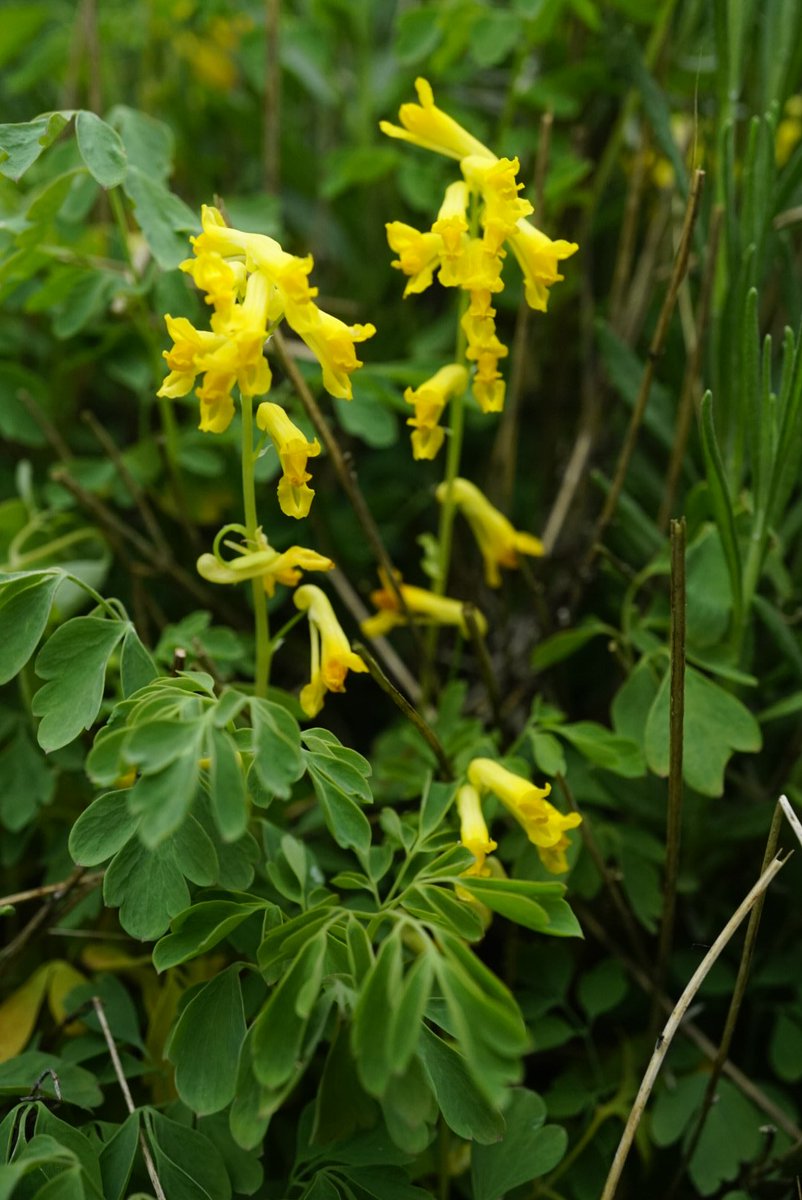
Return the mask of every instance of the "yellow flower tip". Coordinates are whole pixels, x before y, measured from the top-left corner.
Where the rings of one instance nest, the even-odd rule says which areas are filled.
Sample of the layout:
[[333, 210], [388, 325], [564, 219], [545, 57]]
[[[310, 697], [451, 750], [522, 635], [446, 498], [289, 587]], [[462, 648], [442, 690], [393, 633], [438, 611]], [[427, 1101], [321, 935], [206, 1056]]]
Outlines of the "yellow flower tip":
[[579, 249], [578, 244], [561, 240], [553, 241], [528, 221], [520, 219], [508, 239], [524, 276], [525, 298], [530, 307], [539, 311], [547, 311], [549, 287], [563, 278], [558, 272], [557, 263], [572, 256]]
[[473, 155], [496, 160], [491, 151], [475, 138], [456, 121], [436, 106], [431, 85], [422, 77], [414, 81], [419, 103], [405, 103], [400, 106], [399, 113], [400, 127], [386, 121], [379, 122], [380, 130], [386, 135], [452, 158], [461, 159], [466, 156]]
[[[417, 461], [431, 460], [435, 459], [443, 444], [445, 437], [445, 432], [439, 425], [432, 428], [425, 428], [415, 429], [411, 435], [411, 444], [413, 459]], [[407, 425], [413, 425], [415, 421], [414, 417], [407, 421]]]
[[316, 310], [316, 319], [313, 326], [296, 330], [315, 355], [321, 365], [323, 376], [323, 385], [327, 392], [335, 398], [352, 400], [351, 374], [363, 364], [356, 357], [354, 345], [372, 337], [377, 329], [370, 323], [349, 325], [322, 310]]
[[[455, 503], [469, 523], [483, 558], [487, 583], [494, 588], [501, 584], [500, 567], [516, 568], [519, 564], [518, 554], [522, 553], [537, 556], [544, 552], [540, 540], [524, 532], [516, 531], [509, 520], [493, 506], [476, 485], [458, 476], [452, 483], [452, 495]], [[448, 494], [448, 483], [443, 483], [436, 489], [436, 497], [441, 504]]]
[[491, 873], [485, 867], [485, 858], [497, 848], [497, 843], [490, 838], [488, 828], [482, 812], [479, 793], [473, 785], [465, 784], [457, 792], [457, 807], [460, 820], [460, 840], [463, 846], [474, 855], [475, 863], [462, 874], [479, 876]]
[[472, 393], [483, 413], [489, 414], [502, 412], [504, 407], [506, 386], [503, 378], [497, 378], [489, 381], [476, 378], [473, 383]]

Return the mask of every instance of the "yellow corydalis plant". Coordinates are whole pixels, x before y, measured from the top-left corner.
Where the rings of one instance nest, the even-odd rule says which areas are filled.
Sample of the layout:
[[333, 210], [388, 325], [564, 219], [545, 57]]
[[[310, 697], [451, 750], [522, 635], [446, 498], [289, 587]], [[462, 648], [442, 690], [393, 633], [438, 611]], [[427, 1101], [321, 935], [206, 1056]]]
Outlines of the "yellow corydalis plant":
[[224, 432], [234, 416], [233, 388], [236, 384], [242, 395], [259, 396], [270, 390], [271, 376], [263, 351], [271, 331], [283, 320], [306, 342], [322, 366], [324, 387], [333, 397], [352, 399], [351, 374], [361, 365], [353, 346], [376, 333], [373, 325], [348, 325], [320, 309], [314, 301], [318, 291], [308, 283], [314, 260], [310, 255], [302, 258], [285, 252], [275, 239], [229, 227], [217, 208], [202, 206], [202, 234], [191, 240], [195, 256], [180, 265], [193, 279], [213, 309], [209, 331], [195, 329], [186, 318], [165, 317], [174, 346], [163, 354], [170, 370], [158, 394], [172, 399], [188, 394], [199, 376], [204, 376], [197, 393], [201, 406], [200, 429], [209, 432]]
[[[450, 184], [432, 228], [424, 233], [400, 221], [387, 224], [388, 243], [398, 256], [392, 263], [410, 278], [404, 295], [421, 292], [431, 285], [436, 271], [442, 286], [459, 288], [469, 294], [469, 307], [461, 322], [467, 341], [466, 358], [475, 365], [473, 396], [484, 412], [500, 412], [504, 402], [504, 384], [497, 362], [508, 354], [496, 332], [491, 295], [503, 289], [501, 273], [506, 244], [512, 248], [524, 275], [526, 302], [533, 308], [546, 311], [549, 287], [562, 278], [557, 269], [558, 262], [577, 251], [577, 245], [563, 240], [552, 241], [526, 219], [534, 212], [531, 203], [519, 194], [524, 186], [518, 181], [519, 159], [500, 158], [434, 104], [433, 90], [427, 80], [420, 78], [415, 83], [419, 104], [402, 104], [399, 113], [400, 126], [384, 121], [379, 126], [386, 135], [458, 160], [463, 180]], [[482, 237], [475, 236], [469, 214], [473, 206]]]
[[415, 389], [408, 387], [404, 394], [404, 400], [415, 408], [415, 415], [407, 420], [407, 425], [413, 428], [411, 439], [413, 457], [417, 460], [435, 458], [443, 443], [446, 434], [439, 423], [446, 405], [454, 395], [463, 393], [467, 387], [468, 377], [466, 368], [459, 364], [448, 364]]
[[[519, 556], [523, 554], [536, 557], [545, 554], [543, 543], [533, 535], [515, 529], [510, 521], [499, 510], [495, 508], [477, 486], [464, 478], [456, 477], [450, 485], [451, 497], [468, 522], [476, 540], [483, 558], [486, 583], [492, 587], [499, 587], [502, 581], [499, 567], [515, 568], [520, 565]], [[435, 489], [438, 502], [445, 503], [449, 492], [449, 483], [443, 482]]]
[[346, 678], [349, 670], [360, 673], [367, 672], [368, 668], [361, 657], [353, 651], [326, 595], [318, 586], [306, 584], [295, 590], [293, 598], [296, 607], [308, 615], [311, 649], [311, 680], [300, 692], [300, 704], [305, 714], [310, 718], [316, 716], [322, 708], [326, 692], [344, 692]]
[[[404, 583], [398, 578], [398, 589], [408, 612], [402, 611], [395, 591], [389, 584], [386, 574], [379, 570], [383, 586], [371, 593], [371, 601], [378, 610], [375, 614], [360, 623], [362, 631], [368, 637], [382, 636], [397, 626], [407, 624], [407, 613], [415, 623], [430, 625], [457, 627], [466, 638], [471, 635], [466, 621], [464, 603], [458, 600], [440, 595], [428, 590]], [[474, 611], [477, 627], [483, 636], [487, 630], [487, 622], [479, 610]]]
[[467, 772], [469, 781], [481, 795], [488, 793], [496, 796], [523, 828], [547, 870], [555, 874], [564, 873], [568, 868], [565, 852], [570, 843], [565, 831], [579, 826], [582, 819], [578, 813], [562, 814], [546, 799], [551, 791], [550, 785], [540, 788], [491, 759], [477, 758], [472, 761]]

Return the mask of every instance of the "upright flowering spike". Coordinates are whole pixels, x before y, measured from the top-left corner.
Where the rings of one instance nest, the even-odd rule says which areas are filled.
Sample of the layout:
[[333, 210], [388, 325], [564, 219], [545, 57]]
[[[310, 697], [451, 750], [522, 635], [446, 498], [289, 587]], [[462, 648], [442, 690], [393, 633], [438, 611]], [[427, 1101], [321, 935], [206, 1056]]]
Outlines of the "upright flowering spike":
[[437, 107], [434, 102], [433, 91], [427, 80], [419, 76], [415, 83], [419, 104], [407, 103], [400, 106], [399, 117], [402, 128], [385, 121], [380, 121], [380, 129], [388, 136], [405, 141], [448, 157], [460, 159], [473, 154], [494, 160], [492, 152], [463, 128], [459, 123]]
[[[399, 580], [399, 588], [409, 614], [417, 623], [458, 627], [465, 637], [470, 636], [470, 631], [465, 620], [463, 602], [451, 598], [440, 596], [428, 590], [405, 584]], [[379, 611], [361, 623], [362, 632], [371, 637], [382, 636], [393, 628], [407, 623], [407, 617], [400, 607], [397, 596], [389, 584], [386, 574], [380, 569], [379, 573], [383, 584], [382, 588], [371, 593], [371, 600]], [[486, 633], [487, 623], [482, 613], [477, 610], [475, 614], [477, 625], [482, 634]]]
[[[500, 511], [493, 507], [481, 491], [470, 481], [457, 477], [452, 484], [454, 501], [470, 525], [478, 544], [484, 560], [485, 578], [489, 586], [498, 587], [501, 583], [500, 566], [513, 568], [519, 565], [519, 554], [538, 556], [545, 554], [542, 541], [527, 533], [516, 531], [511, 523]], [[441, 483], [435, 493], [442, 504], [447, 496], [447, 483]]]
[[307, 517], [315, 492], [307, 485], [311, 476], [306, 470], [308, 458], [320, 455], [320, 445], [316, 438], [308, 442], [302, 431], [295, 425], [281, 406], [267, 401], [258, 406], [256, 413], [256, 423], [259, 428], [268, 433], [279, 456], [283, 472], [277, 491], [280, 507], [285, 514], [297, 518]]
[[490, 838], [488, 828], [483, 815], [479, 793], [472, 784], [466, 784], [459, 788], [457, 795], [457, 807], [460, 820], [460, 841], [474, 856], [475, 862], [464, 874], [470, 876], [490, 875], [489, 869], [485, 867], [485, 857], [497, 848], [497, 843]]
[[257, 578], [262, 579], [265, 592], [269, 597], [274, 594], [277, 582], [292, 588], [299, 582], [303, 571], [327, 571], [334, 568], [333, 561], [310, 549], [294, 546], [281, 553], [272, 548], [260, 530], [258, 536], [258, 548], [253, 550], [241, 544], [233, 547], [238, 557], [226, 562], [214, 554], [206, 553], [197, 558], [196, 568], [199, 574], [209, 582], [221, 584], [235, 584]]
[[548, 304], [549, 290], [553, 283], [564, 279], [557, 269], [558, 262], [571, 256], [578, 250], [578, 244], [560, 240], [554, 241], [526, 220], [519, 220], [514, 231], [510, 234], [508, 240], [524, 275], [525, 293], [526, 300], [531, 308], [545, 312]]
[[408, 419], [406, 423], [414, 429], [411, 438], [413, 457], [417, 460], [434, 458], [442, 445], [445, 434], [439, 422], [446, 405], [451, 398], [464, 392], [468, 382], [468, 371], [460, 364], [448, 364], [416, 389], [406, 388], [404, 395], [405, 401], [415, 407], [415, 416]]
[[363, 673], [368, 669], [362, 658], [353, 651], [325, 593], [315, 585], [303, 585], [296, 590], [293, 597], [296, 608], [308, 613], [311, 644], [311, 680], [302, 690], [300, 696], [301, 707], [308, 717], [314, 717], [321, 710], [326, 691], [343, 692], [348, 670]]
[[497, 796], [524, 829], [530, 841], [534, 844], [545, 867], [554, 873], [560, 873], [567, 869], [564, 852], [569, 842], [565, 835], [567, 830], [578, 826], [582, 819], [578, 813], [562, 814], [545, 798], [550, 794], [550, 784], [541, 789], [492, 760], [480, 758], [472, 761], [468, 769], [468, 780], [480, 793], [489, 792]]

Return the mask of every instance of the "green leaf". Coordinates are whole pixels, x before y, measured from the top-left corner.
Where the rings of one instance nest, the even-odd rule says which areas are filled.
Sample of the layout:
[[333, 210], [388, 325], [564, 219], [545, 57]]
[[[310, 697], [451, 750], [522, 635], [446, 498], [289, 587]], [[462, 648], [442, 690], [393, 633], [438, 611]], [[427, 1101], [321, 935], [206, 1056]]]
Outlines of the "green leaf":
[[390, 404], [396, 397], [395, 390], [381, 379], [374, 376], [361, 377], [358, 373], [353, 383], [353, 397], [351, 401], [335, 399], [333, 403], [337, 419], [344, 430], [351, 435], [359, 438], [367, 445], [376, 449], [388, 448], [398, 440], [398, 419]]
[[251, 699], [250, 706], [253, 734], [254, 769], [261, 785], [271, 794], [286, 800], [291, 794], [291, 785], [301, 777], [304, 767], [300, 744], [300, 732], [297, 722], [286, 710], [277, 704], [262, 699]]
[[464, 1059], [457, 1051], [424, 1025], [419, 1046], [419, 1051], [445, 1122], [460, 1137], [484, 1144], [496, 1142], [502, 1137], [505, 1125], [501, 1112], [489, 1103], [475, 1088]]
[[369, 850], [371, 839], [370, 824], [358, 803], [346, 793], [334, 777], [337, 773], [334, 761], [323, 756], [310, 757], [308, 769], [327, 826], [337, 844], [346, 849], [352, 848], [363, 855]]
[[[203, 1116], [220, 1111], [234, 1099], [238, 1060], [246, 1029], [238, 966], [234, 965], [219, 974], [197, 992], [183, 1010], [166, 1049], [166, 1055], [176, 1068], [175, 1079], [176, 1089], [183, 1102], [198, 1115]], [[199, 1048], [214, 1046], [213, 1054]]]
[[628, 991], [628, 982], [625, 972], [618, 962], [608, 958], [582, 974], [579, 979], [578, 990], [579, 1000], [590, 1022], [598, 1016], [615, 1008], [626, 995]]
[[419, 831], [421, 839], [426, 839], [439, 827], [445, 815], [453, 802], [456, 792], [455, 784], [434, 781], [430, 778], [424, 790], [420, 805], [419, 822]]
[[802, 1024], [793, 1011], [781, 1011], [778, 1015], [773, 1029], [769, 1046], [769, 1058], [776, 1075], [785, 1082], [796, 1083], [802, 1076]]
[[513, 12], [498, 9], [485, 12], [475, 23], [471, 32], [470, 43], [472, 56], [479, 66], [484, 68], [498, 65], [505, 59], [519, 42], [522, 34], [522, 25], [519, 16]]
[[253, 914], [262, 910], [267, 906], [267, 902], [254, 897], [253, 900], [223, 900], [203, 901], [175, 914], [171, 922], [171, 932], [160, 940], [153, 951], [153, 961], [157, 971], [161, 972], [203, 954], [221, 941]]
[[760, 1132], [763, 1119], [735, 1086], [726, 1079], [721, 1079], [717, 1088], [717, 1101], [710, 1109], [697, 1145], [689, 1164], [689, 1174], [700, 1195], [710, 1195], [718, 1190], [723, 1183], [734, 1180], [738, 1174], [742, 1163], [752, 1162], [764, 1143], [764, 1135]]
[[402, 10], [397, 17], [396, 26], [395, 53], [402, 64], [413, 64], [428, 56], [436, 49], [442, 38], [441, 15], [441, 7], [438, 3], [421, 4], [413, 9]]
[[0, 173], [18, 181], [41, 154], [59, 135], [67, 123], [71, 113], [58, 111], [41, 115], [32, 121], [24, 123], [0, 125]]
[[42, 719], [38, 731], [39, 744], [48, 752], [68, 744], [84, 729], [89, 729], [97, 717], [103, 697], [106, 670], [109, 658], [128, 628], [127, 623], [94, 617], [77, 617], [67, 622], [56, 631], [39, 653], [35, 665], [38, 676], [47, 681], [34, 696], [31, 710]]
[[163, 181], [171, 175], [174, 150], [174, 135], [169, 125], [145, 113], [123, 105], [116, 105], [108, 115], [109, 123], [120, 134], [129, 164]]
[[551, 733], [532, 730], [529, 735], [535, 762], [538, 768], [548, 777], [553, 778], [558, 775], [566, 775], [566, 763], [564, 753], [558, 738]]
[[39, 1093], [53, 1102], [58, 1100], [52, 1076], [44, 1073], [49, 1069], [56, 1073], [64, 1102], [89, 1109], [103, 1104], [103, 1097], [94, 1074], [79, 1065], [51, 1054], [29, 1050], [0, 1065], [0, 1097], [27, 1096], [40, 1076]]
[[0, 755], [0, 777], [2, 784], [0, 791], [0, 822], [12, 833], [18, 832], [35, 821], [41, 806], [49, 804], [53, 796], [56, 781], [56, 777], [47, 764], [39, 748], [35, 746], [25, 726], [21, 724]]
[[615, 696], [611, 708], [611, 716], [614, 729], [619, 734], [643, 746], [648, 715], [658, 690], [658, 685], [654, 670], [648, 660], [642, 659], [630, 674]]
[[174, 1121], [151, 1109], [146, 1111], [145, 1120], [151, 1132], [152, 1144], [157, 1173], [165, 1193], [172, 1200], [231, 1200], [231, 1185], [222, 1157], [214, 1144], [200, 1132]]
[[13, 575], [0, 575], [0, 623], [3, 633], [0, 643], [0, 684], [6, 683], [18, 673], [31, 657], [46, 627], [55, 593], [63, 578], [60, 572], [32, 572]]
[[206, 749], [210, 761], [209, 772], [209, 791], [212, 810], [217, 825], [224, 842], [236, 842], [246, 832], [249, 810], [244, 778], [238, 751], [230, 734], [211, 725], [207, 730]]
[[151, 850], [142, 845], [137, 838], [132, 838], [114, 857], [104, 876], [103, 893], [106, 904], [120, 909], [119, 917], [121, 925], [132, 936], [141, 940], [153, 940], [164, 932], [172, 916], [186, 908], [189, 900], [189, 891], [183, 875], [177, 864], [173, 841], [167, 841]]
[[389, 1034], [392, 1020], [392, 1009], [402, 978], [402, 955], [400, 938], [394, 931], [383, 943], [372, 968], [363, 983], [355, 1009], [351, 1031], [351, 1042], [361, 1083], [369, 1094], [379, 1097], [385, 1092], [396, 1065], [392, 1057], [392, 1048]]
[[[342, 147], [332, 151], [327, 155], [323, 165], [323, 181], [321, 187], [321, 195], [328, 200], [334, 199], [355, 186], [371, 184], [384, 177], [395, 167], [399, 158], [398, 153], [393, 146], [370, 146]], [[335, 402], [339, 414], [339, 404]]]
[[126, 194], [134, 206], [136, 219], [159, 266], [166, 270], [175, 269], [188, 253], [187, 235], [198, 231], [199, 220], [183, 201], [166, 187], [159, 179], [136, 166], [129, 166], [122, 184]]
[[702, 449], [711, 503], [729, 572], [733, 604], [737, 620], [743, 605], [741, 557], [736, 530], [733, 505], [723, 463], [718, 445], [713, 418], [712, 396], [709, 391], [703, 396], [700, 407], [700, 425]]
[[200, 770], [198, 751], [199, 738], [190, 748], [158, 772], [141, 774], [130, 791], [129, 806], [132, 813], [140, 818], [138, 832], [143, 843], [150, 848], [155, 848], [182, 826], [188, 815], [199, 786]]
[[157, 677], [158, 673], [154, 662], [150, 654], [142, 643], [134, 627], [130, 625], [124, 637], [121, 651], [120, 666], [121, 687], [124, 699], [141, 689]]
[[133, 1112], [117, 1129], [113, 1136], [104, 1144], [99, 1157], [99, 1162], [102, 1179], [102, 1193], [105, 1200], [122, 1200], [125, 1195], [139, 1146], [139, 1113]]
[[635, 778], [643, 776], [647, 771], [641, 750], [637, 742], [613, 733], [601, 725], [589, 720], [572, 724], [562, 724], [553, 731], [559, 736], [570, 742], [581, 755], [594, 764], [626, 778]]
[[122, 142], [117, 132], [93, 112], [83, 110], [78, 112], [75, 121], [76, 137], [79, 151], [84, 162], [92, 175], [105, 190], [122, 184], [127, 168], [127, 156]]
[[542, 1177], [554, 1169], [564, 1156], [568, 1140], [566, 1131], [561, 1126], [545, 1125], [546, 1107], [540, 1096], [526, 1089], [515, 1089], [509, 1106], [505, 1113], [506, 1129], [501, 1140], [492, 1145], [476, 1145], [471, 1152], [471, 1176], [474, 1200], [499, 1200], [513, 1189], [528, 1181]]
[[130, 811], [128, 804], [129, 791], [125, 789], [108, 793], [99, 797], [80, 815], [71, 830], [68, 843], [71, 856], [76, 863], [85, 866], [95, 866], [112, 857], [131, 839], [136, 831], [138, 820]]
[[[683, 776], [687, 784], [705, 795], [720, 796], [724, 789], [724, 770], [734, 750], [757, 752], [762, 746], [762, 736], [758, 722], [741, 701], [693, 668], [687, 667], [685, 681], [685, 702]], [[666, 673], [649, 712], [645, 737], [645, 751], [649, 766], [658, 775], [667, 776], [669, 767], [669, 724], [670, 678]]]
[[323, 976], [327, 935], [325, 929], [308, 941], [289, 969], [275, 988], [253, 1026], [253, 1072], [263, 1086], [273, 1089], [280, 1087], [292, 1079], [297, 1071], [302, 1043], [312, 1009], [318, 995]]
[[594, 618], [588, 618], [574, 629], [562, 631], [553, 635], [536, 646], [532, 654], [532, 665], [535, 671], [542, 671], [571, 656], [593, 639], [600, 636], [616, 637], [616, 629]]

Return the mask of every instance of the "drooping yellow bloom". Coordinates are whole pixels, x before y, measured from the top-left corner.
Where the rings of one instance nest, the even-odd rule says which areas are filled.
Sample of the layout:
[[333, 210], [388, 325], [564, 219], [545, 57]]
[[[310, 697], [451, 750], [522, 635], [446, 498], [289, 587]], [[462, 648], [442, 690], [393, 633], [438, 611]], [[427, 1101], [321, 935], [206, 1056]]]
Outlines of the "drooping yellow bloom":
[[431, 285], [434, 272], [440, 264], [443, 247], [443, 240], [439, 234], [432, 231], [424, 233], [400, 221], [386, 223], [387, 240], [390, 247], [399, 257], [390, 264], [410, 277], [404, 292], [404, 297], [424, 291]]
[[306, 469], [308, 458], [320, 455], [320, 445], [316, 438], [309, 442], [280, 405], [264, 401], [258, 407], [256, 413], [256, 423], [259, 428], [268, 433], [278, 453], [283, 472], [277, 491], [280, 507], [286, 515], [298, 518], [307, 517], [315, 492], [307, 485], [311, 476]]
[[[538, 556], [545, 554], [542, 542], [532, 535], [516, 530], [508, 519], [488, 501], [484, 494], [470, 481], [458, 477], [453, 480], [452, 493], [454, 501], [470, 525], [483, 556], [486, 582], [493, 588], [501, 585], [500, 566], [513, 568], [519, 565], [519, 554]], [[448, 485], [444, 482], [438, 486], [436, 493], [438, 499], [442, 504], [447, 497]]]
[[523, 827], [529, 839], [536, 847], [544, 867], [553, 873], [563, 873], [567, 868], [565, 850], [569, 844], [566, 831], [578, 826], [582, 819], [578, 813], [562, 814], [545, 798], [551, 793], [550, 785], [539, 788], [490, 759], [480, 758], [472, 761], [468, 769], [468, 779], [480, 793], [489, 792], [497, 796], [508, 810]]
[[432, 88], [426, 79], [419, 77], [414, 83], [420, 104], [408, 103], [401, 105], [398, 116], [403, 129], [386, 121], [380, 121], [380, 129], [387, 135], [458, 160], [471, 155], [494, 159], [492, 152], [463, 128], [460, 124], [435, 105]]
[[[417, 623], [457, 627], [466, 636], [471, 635], [465, 619], [463, 602], [451, 598], [440, 596], [430, 591], [401, 582], [399, 577], [398, 586], [410, 617]], [[371, 593], [371, 601], [379, 611], [361, 623], [362, 632], [371, 637], [382, 636], [395, 627], [407, 623], [407, 616], [401, 609], [397, 597], [384, 572], [381, 568], [379, 572], [383, 587]], [[483, 614], [476, 609], [475, 615], [478, 628], [483, 635], [486, 631], [487, 624]]]
[[456, 181], [446, 188], [444, 199], [431, 232], [441, 238], [444, 258], [452, 258], [460, 255], [467, 240], [469, 226], [467, 211], [470, 200], [470, 189], [464, 181]]
[[473, 785], [466, 784], [459, 788], [457, 795], [457, 807], [460, 820], [460, 841], [474, 856], [475, 862], [464, 874], [470, 876], [490, 875], [489, 869], [485, 867], [485, 857], [497, 848], [497, 843], [490, 838], [488, 828], [483, 815], [479, 793]]
[[369, 670], [361, 657], [353, 651], [325, 593], [316, 585], [303, 585], [296, 590], [293, 597], [296, 608], [308, 613], [311, 644], [311, 681], [300, 692], [300, 705], [308, 717], [315, 717], [321, 708], [327, 691], [344, 692], [348, 670], [363, 673]]
[[550, 286], [564, 278], [557, 270], [558, 262], [571, 256], [578, 250], [578, 244], [560, 240], [553, 241], [525, 219], [517, 222], [515, 230], [510, 234], [508, 240], [523, 273], [526, 301], [532, 309], [546, 312]]
[[294, 546], [281, 553], [271, 547], [262, 532], [258, 531], [258, 549], [250, 549], [244, 545], [231, 546], [239, 556], [227, 562], [223, 561], [214, 554], [206, 553], [197, 558], [196, 568], [199, 574], [209, 582], [221, 584], [235, 584], [256, 578], [262, 579], [265, 592], [269, 597], [274, 594], [277, 582], [292, 588], [298, 583], [303, 571], [329, 571], [335, 566], [332, 560], [308, 548]]
[[518, 195], [524, 185], [518, 182], [517, 175], [520, 168], [519, 160], [503, 158], [492, 162], [485, 158], [472, 156], [462, 160], [460, 166], [466, 181], [481, 195], [483, 206], [481, 219], [484, 232], [484, 239], [492, 253], [497, 253], [502, 247], [503, 243], [515, 229], [517, 221], [528, 216], [534, 211], [530, 202]]
[[350, 375], [363, 363], [356, 358], [354, 344], [372, 337], [376, 331], [372, 324], [360, 324], [348, 325], [333, 316], [318, 309], [318, 321], [307, 328], [296, 328], [299, 334], [315, 355], [322, 367], [324, 388], [332, 397], [352, 400], [352, 385]]
[[460, 364], [449, 364], [441, 369], [433, 376], [414, 390], [410, 387], [405, 390], [404, 400], [415, 407], [415, 415], [407, 420], [407, 424], [414, 429], [411, 438], [413, 457], [417, 460], [434, 458], [442, 445], [445, 434], [439, 422], [446, 405], [451, 398], [464, 392], [468, 382], [468, 371]]

